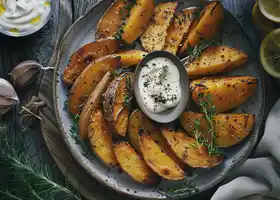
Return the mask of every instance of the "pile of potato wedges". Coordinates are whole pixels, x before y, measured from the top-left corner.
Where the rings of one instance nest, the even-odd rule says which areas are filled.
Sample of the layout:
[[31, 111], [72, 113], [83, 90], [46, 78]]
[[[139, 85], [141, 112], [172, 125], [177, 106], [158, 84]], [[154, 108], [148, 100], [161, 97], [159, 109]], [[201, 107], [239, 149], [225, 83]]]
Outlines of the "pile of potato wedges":
[[[203, 8], [192, 7], [181, 10], [177, 10], [178, 2], [174, 1], [167, 2], [156, 5], [153, 0], [115, 0], [105, 13], [97, 25], [96, 40], [83, 46], [72, 55], [62, 77], [66, 87], [70, 88], [69, 94], [68, 111], [73, 115], [80, 115], [78, 129], [81, 139], [90, 141], [92, 149], [104, 164], [111, 167], [118, 166], [136, 181], [145, 184], [156, 184], [160, 179], [177, 180], [184, 179], [186, 167], [201, 168], [210, 168], [219, 165], [224, 159], [223, 155], [210, 155], [206, 147], [195, 145], [197, 136], [193, 134], [196, 119], [200, 121], [200, 126], [203, 137], [209, 138], [208, 125], [203, 113], [193, 112], [192, 108], [185, 111], [178, 120], [180, 127], [172, 128], [167, 127], [163, 124], [158, 124], [148, 119], [135, 103], [133, 88], [135, 66], [150, 52], [161, 50], [169, 51], [182, 59], [189, 54], [189, 50], [214, 37], [222, 32], [224, 16], [224, 8], [219, 1], [207, 2]], [[186, 72], [192, 80], [191, 85], [191, 95], [192, 101], [199, 105], [201, 95], [203, 99], [210, 93], [216, 113], [213, 119], [213, 127], [217, 135], [214, 141], [218, 147], [227, 148], [237, 144], [244, 140], [251, 132], [255, 123], [255, 116], [251, 114], [233, 114], [229, 112], [244, 103], [254, 94], [258, 84], [257, 78], [249, 76], [225, 77], [217, 75], [245, 66], [248, 60], [248, 55], [241, 50], [222, 45], [223, 46], [209, 46], [196, 58], [186, 65]], [[131, 44], [136, 41], [140, 42], [142, 49], [133, 49]]]

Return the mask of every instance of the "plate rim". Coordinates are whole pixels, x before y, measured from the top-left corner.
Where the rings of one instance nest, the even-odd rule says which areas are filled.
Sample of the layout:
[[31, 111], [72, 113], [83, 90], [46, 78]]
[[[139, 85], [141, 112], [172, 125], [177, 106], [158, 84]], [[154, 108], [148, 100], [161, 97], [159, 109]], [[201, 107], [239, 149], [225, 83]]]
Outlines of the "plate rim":
[[[69, 34], [81, 20], [87, 17], [98, 5], [102, 4], [104, 0], [99, 0], [86, 12], [77, 19], [68, 29], [65, 33], [58, 45], [55, 58], [53, 77], [53, 95], [54, 109], [58, 125], [59, 123], [60, 134], [63, 138], [63, 140], [71, 154], [78, 164], [95, 180], [105, 185], [109, 189], [119, 193], [125, 195], [135, 198], [139, 198], [139, 195], [134, 195], [123, 191], [109, 185], [106, 181], [101, 179], [97, 176], [92, 174], [92, 170], [85, 166], [79, 154], [75, 151], [66, 136], [68, 134], [65, 132], [63, 127], [57, 99], [58, 85], [57, 81], [60, 77], [59, 67], [62, 54], [63, 54], [63, 47], [67, 46], [65, 42]], [[256, 65], [257, 64], [260, 70], [260, 76], [262, 80], [259, 83], [261, 86], [263, 92], [262, 97], [263, 101], [261, 102], [260, 117], [260, 123], [255, 125], [254, 129], [256, 128], [259, 130], [255, 133], [257, 134], [255, 141], [253, 141], [253, 145], [250, 146], [248, 151], [242, 157], [234, 166], [230, 168], [226, 174], [220, 176], [213, 182], [197, 192], [193, 194], [187, 194], [175, 196], [171, 199], [176, 199], [189, 198], [195, 196], [204, 192], [216, 186], [224, 180], [226, 176], [242, 165], [248, 158], [255, 149], [260, 141], [260, 140], [263, 135], [261, 132], [263, 126], [265, 122], [265, 116], [264, 112], [265, 110], [266, 100], [265, 96], [266, 92], [264, 70], [261, 64], [259, 54], [255, 52], [255, 56], [257, 57]], [[250, 38], [244, 29], [240, 21], [225, 8], [223, 9], [235, 19], [242, 32], [252, 49], [255, 50], [255, 48]], [[150, 197], [141, 197], [141, 199], [155, 199]], [[167, 198], [156, 198], [159, 199], [168, 199], [168, 195], [162, 194]], [[110, 0], [113, 2], [115, 0]]]

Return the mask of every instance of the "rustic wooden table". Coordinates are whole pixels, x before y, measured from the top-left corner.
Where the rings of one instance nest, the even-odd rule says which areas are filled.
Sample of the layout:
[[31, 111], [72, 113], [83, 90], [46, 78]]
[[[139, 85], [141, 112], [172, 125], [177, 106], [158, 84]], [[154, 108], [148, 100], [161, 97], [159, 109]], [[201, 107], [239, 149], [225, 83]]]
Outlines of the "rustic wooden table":
[[[75, 162], [65, 146], [62, 139], [59, 134], [59, 129], [55, 118], [52, 97], [52, 89], [53, 71], [47, 71], [42, 79], [39, 80], [37, 85], [33, 85], [23, 90], [18, 91], [21, 101], [23, 105], [29, 101], [32, 95], [38, 96], [46, 102], [47, 106], [41, 110], [40, 114], [42, 121], [34, 121], [29, 131], [34, 141], [34, 149], [37, 153], [39, 159], [52, 166], [57, 166], [77, 188], [81, 191], [83, 195], [93, 200], [110, 199], [124, 199], [124, 197], [116, 193], [105, 188], [90, 178], [86, 173], [82, 171], [79, 165]], [[46, 26], [40, 31], [33, 35], [22, 38], [14, 38], [3, 35], [0, 35], [0, 77], [9, 79], [8, 74], [17, 64], [25, 60], [36, 60], [45, 66], [53, 66], [55, 61], [56, 52], [56, 48], [62, 37], [72, 23], [98, 1], [96, 0], [62, 0], [54, 1], [57, 5], [53, 16]], [[240, 21], [249, 37], [253, 43], [258, 54], [260, 39], [251, 21], [251, 13], [254, 0], [222, 0], [225, 7]], [[267, 90], [266, 98], [266, 115], [280, 96], [280, 88], [276, 81], [266, 75], [265, 81]], [[19, 106], [3, 117], [10, 122], [10, 130], [16, 134], [20, 128], [20, 117], [18, 114], [20, 108]], [[214, 190], [205, 193], [193, 199], [209, 199]]]

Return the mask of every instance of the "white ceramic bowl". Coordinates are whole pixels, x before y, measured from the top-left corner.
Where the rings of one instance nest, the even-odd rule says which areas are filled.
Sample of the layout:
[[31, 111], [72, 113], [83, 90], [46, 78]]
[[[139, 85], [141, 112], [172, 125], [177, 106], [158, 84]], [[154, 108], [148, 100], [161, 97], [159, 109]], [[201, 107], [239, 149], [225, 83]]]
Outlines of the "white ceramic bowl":
[[49, 14], [43, 23], [40, 24], [35, 26], [31, 29], [21, 32], [14, 32], [8, 31], [0, 27], [0, 33], [2, 33], [9, 36], [16, 37], [21, 37], [30, 35], [38, 31], [43, 27], [46, 25], [46, 24], [50, 19], [56, 7], [56, 3], [60, 1], [52, 0], [50, 0], [51, 4], [51, 9]]

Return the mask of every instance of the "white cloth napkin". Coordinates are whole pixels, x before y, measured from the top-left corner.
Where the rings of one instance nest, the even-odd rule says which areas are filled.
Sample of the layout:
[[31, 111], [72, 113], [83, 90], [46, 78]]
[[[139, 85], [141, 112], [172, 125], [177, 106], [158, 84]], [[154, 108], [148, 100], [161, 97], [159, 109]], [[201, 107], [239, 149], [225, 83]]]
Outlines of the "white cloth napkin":
[[212, 200], [253, 200], [280, 199], [280, 98], [271, 111], [266, 122], [265, 133], [252, 158], [248, 159], [240, 168], [227, 178], [221, 187], [219, 188], [211, 199]]

